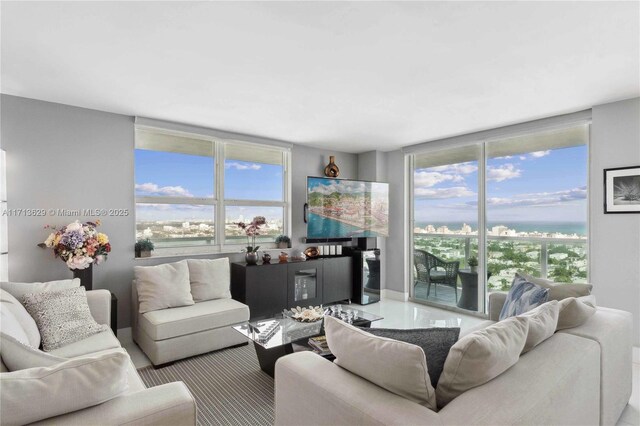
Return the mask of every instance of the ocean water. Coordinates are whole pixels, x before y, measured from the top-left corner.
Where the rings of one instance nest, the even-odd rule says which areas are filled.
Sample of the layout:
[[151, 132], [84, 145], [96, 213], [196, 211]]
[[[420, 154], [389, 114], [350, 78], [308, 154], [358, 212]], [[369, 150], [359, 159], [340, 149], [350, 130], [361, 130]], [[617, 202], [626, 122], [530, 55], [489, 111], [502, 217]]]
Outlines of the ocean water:
[[327, 218], [311, 213], [308, 214], [307, 233], [307, 238], [342, 238], [365, 237], [377, 237], [378, 233], [367, 230], [335, 220]]
[[[503, 225], [518, 232], [532, 232], [551, 233], [556, 232], [566, 234], [576, 234], [580, 236], [587, 236], [587, 225], [583, 222], [506, 222], [488, 222], [488, 230], [495, 226]], [[439, 222], [417, 221], [414, 226], [423, 228], [430, 224], [435, 227], [446, 226], [451, 230], [460, 230], [464, 222]], [[477, 223], [471, 223], [467, 223], [473, 230], [477, 230]]]

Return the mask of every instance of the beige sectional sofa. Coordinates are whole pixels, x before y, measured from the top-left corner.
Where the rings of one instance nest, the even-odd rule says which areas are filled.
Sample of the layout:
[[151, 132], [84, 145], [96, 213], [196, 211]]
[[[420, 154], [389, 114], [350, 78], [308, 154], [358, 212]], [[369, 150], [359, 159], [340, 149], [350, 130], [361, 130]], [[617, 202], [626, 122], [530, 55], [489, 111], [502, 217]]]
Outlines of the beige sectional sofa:
[[[279, 359], [276, 365], [276, 425], [319, 424], [399, 425], [409, 424], [468, 425], [546, 424], [579, 425], [614, 425], [630, 398], [632, 378], [632, 317], [630, 313], [613, 309], [598, 308], [596, 314], [581, 326], [560, 331], [520, 357], [517, 363], [502, 374], [488, 382], [463, 393], [437, 412], [390, 392], [310, 352], [295, 353]], [[483, 327], [496, 321], [505, 299], [505, 294], [491, 294], [489, 304], [491, 321], [484, 322]]]
[[[196, 403], [183, 382], [175, 382], [147, 389], [129, 358], [127, 374], [128, 388], [125, 394], [91, 407], [38, 421], [36, 424], [86, 425], [93, 424], [116, 425], [127, 424], [136, 425], [140, 424], [169, 425], [196, 425]], [[123, 351], [119, 342], [110, 329], [77, 342], [72, 343], [49, 352], [50, 354], [66, 358], [72, 358], [100, 355], [116, 351]], [[86, 292], [89, 307], [92, 315], [98, 324], [110, 325], [111, 294], [106, 290], [95, 290]], [[56, 394], [62, 389], [52, 389], [51, 399], [33, 401], [33, 410], [47, 410], [47, 406], [56, 405]], [[4, 375], [6, 371], [4, 364], [0, 364]]]

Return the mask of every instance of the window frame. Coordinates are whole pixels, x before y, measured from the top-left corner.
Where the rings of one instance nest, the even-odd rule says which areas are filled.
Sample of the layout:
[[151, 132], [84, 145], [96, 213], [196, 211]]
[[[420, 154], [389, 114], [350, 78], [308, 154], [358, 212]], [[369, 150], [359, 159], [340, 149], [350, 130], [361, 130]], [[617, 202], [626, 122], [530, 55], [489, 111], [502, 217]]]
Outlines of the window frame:
[[[191, 138], [209, 141], [213, 144], [212, 153], [214, 157], [214, 172], [212, 177], [214, 181], [214, 192], [213, 197], [178, 197], [156, 196], [139, 196], [135, 194], [136, 172], [134, 165], [134, 205], [143, 204], [181, 204], [214, 206], [214, 242], [209, 245], [184, 246], [179, 248], [171, 247], [155, 248], [159, 256], [183, 256], [213, 253], [235, 253], [245, 248], [246, 244], [230, 244], [226, 242], [225, 228], [226, 222], [226, 206], [279, 207], [283, 208], [283, 234], [291, 235], [291, 177], [290, 173], [291, 149], [283, 146], [239, 140], [235, 138], [222, 138], [200, 133], [169, 129], [141, 124], [135, 124], [135, 138], [137, 138], [137, 131], [140, 130], [174, 136]], [[244, 199], [240, 200], [230, 199], [225, 199], [224, 193], [225, 171], [225, 149], [227, 145], [246, 145], [280, 151], [282, 155], [282, 185], [283, 197], [282, 201], [271, 201]], [[260, 243], [261, 247], [276, 249], [275, 241]], [[136, 227], [138, 222], [136, 207], [134, 216]], [[134, 154], [137, 148], [134, 140]], [[134, 230], [134, 240], [138, 238]]]

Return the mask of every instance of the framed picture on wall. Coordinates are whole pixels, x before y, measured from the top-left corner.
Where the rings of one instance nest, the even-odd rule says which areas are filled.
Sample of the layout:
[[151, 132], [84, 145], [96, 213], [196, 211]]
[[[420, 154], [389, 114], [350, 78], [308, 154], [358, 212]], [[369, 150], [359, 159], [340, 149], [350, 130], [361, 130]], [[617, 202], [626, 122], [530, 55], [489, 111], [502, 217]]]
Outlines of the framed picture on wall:
[[604, 213], [640, 213], [640, 165], [633, 167], [627, 167], [604, 169]]

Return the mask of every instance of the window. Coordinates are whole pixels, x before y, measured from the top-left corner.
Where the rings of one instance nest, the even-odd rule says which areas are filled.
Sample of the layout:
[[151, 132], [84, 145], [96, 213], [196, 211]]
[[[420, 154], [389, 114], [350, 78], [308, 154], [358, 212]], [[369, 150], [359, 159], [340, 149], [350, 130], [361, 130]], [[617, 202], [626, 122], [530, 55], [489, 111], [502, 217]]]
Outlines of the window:
[[[587, 161], [588, 123], [564, 128], [468, 144], [455, 148], [420, 153], [412, 155], [413, 209], [413, 299], [484, 313], [487, 292], [509, 289], [516, 272], [520, 271], [559, 282], [585, 282], [587, 278]], [[438, 258], [437, 262], [420, 267], [422, 251]], [[469, 259], [479, 259], [479, 267], [472, 270]], [[456, 275], [448, 265], [456, 262], [458, 270]], [[423, 269], [431, 270], [428, 278]]]
[[260, 239], [262, 243], [273, 241], [278, 234], [286, 233], [289, 204], [287, 177], [288, 149], [235, 141], [223, 140], [207, 136], [171, 131], [143, 126], [136, 126], [135, 168], [136, 226], [136, 239], [150, 238], [156, 247], [156, 254], [185, 254], [229, 249], [235, 250], [246, 244], [246, 238], [236, 223], [242, 221], [249, 221], [256, 216], [264, 216], [267, 221]]

